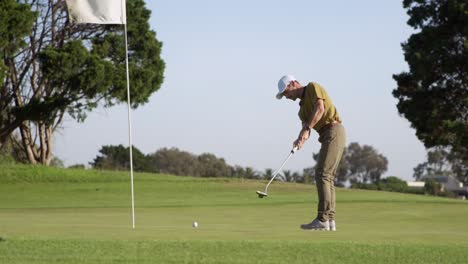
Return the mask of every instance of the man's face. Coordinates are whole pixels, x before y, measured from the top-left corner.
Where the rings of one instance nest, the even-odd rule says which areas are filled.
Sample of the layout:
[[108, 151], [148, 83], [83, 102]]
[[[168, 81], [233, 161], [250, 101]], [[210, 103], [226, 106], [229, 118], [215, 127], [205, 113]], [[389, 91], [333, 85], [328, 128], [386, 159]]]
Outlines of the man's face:
[[288, 99], [295, 101], [297, 99], [296, 92], [294, 88], [295, 88], [295, 82], [293, 81], [291, 81], [287, 86], [284, 92], [283, 91], [283, 96], [287, 98]]

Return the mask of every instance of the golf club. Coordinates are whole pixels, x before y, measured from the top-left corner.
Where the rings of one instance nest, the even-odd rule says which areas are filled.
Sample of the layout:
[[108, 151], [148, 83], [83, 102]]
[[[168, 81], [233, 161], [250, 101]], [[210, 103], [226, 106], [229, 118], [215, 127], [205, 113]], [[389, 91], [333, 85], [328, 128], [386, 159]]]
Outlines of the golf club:
[[256, 191], [257, 195], [258, 193], [258, 198], [262, 198], [269, 195], [268, 194], [267, 191], [269, 186], [273, 180], [274, 180], [281, 170], [286, 163], [294, 153], [298, 150], [297, 147], [294, 147], [290, 152], [285, 160], [279, 169], [275, 171], [271, 179], [266, 186], [266, 187], [264, 192], [260, 191]]

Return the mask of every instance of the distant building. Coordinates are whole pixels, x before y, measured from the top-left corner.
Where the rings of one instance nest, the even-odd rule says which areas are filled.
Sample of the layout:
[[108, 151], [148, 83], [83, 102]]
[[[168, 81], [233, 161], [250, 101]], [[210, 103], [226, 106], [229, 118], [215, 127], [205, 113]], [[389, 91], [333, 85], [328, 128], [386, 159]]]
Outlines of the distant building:
[[434, 180], [439, 183], [440, 183], [442, 188], [440, 189], [443, 191], [457, 191], [461, 189], [463, 189], [463, 183], [459, 181], [453, 177], [449, 176], [431, 176], [433, 177], [428, 177], [424, 178], [425, 181], [430, 180]]
[[407, 185], [408, 187], [419, 188], [423, 188], [425, 184], [425, 182], [423, 181], [407, 181]]
[[425, 182], [425, 181], [429, 180], [434, 180], [439, 183], [441, 184], [441, 191], [444, 191], [453, 192], [457, 194], [461, 197], [466, 198], [468, 197], [468, 186], [464, 187], [462, 182], [461, 182], [455, 178], [450, 176], [429, 176], [431, 177], [427, 177], [423, 178], [424, 181], [407, 181], [407, 183], [408, 187], [419, 188], [424, 188]]

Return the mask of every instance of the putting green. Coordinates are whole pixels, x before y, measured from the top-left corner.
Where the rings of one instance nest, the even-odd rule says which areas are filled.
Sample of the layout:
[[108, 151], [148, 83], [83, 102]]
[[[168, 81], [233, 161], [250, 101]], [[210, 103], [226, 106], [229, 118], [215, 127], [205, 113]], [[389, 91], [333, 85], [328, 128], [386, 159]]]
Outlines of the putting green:
[[[371, 191], [337, 189], [337, 232], [317, 232], [300, 230], [298, 225], [310, 221], [314, 216], [316, 197], [315, 187], [309, 185], [275, 182], [269, 187], [269, 196], [259, 200], [255, 191], [264, 188], [266, 181], [231, 179], [207, 179], [149, 174], [135, 174], [136, 230], [131, 228], [130, 188], [128, 172], [103, 172], [91, 170], [71, 170], [16, 165], [0, 167], [0, 263], [285, 263], [310, 263], [315, 262], [326, 263], [463, 263], [468, 256], [468, 202], [458, 200], [417, 195]], [[194, 221], [198, 222], [199, 228], [191, 227]]]

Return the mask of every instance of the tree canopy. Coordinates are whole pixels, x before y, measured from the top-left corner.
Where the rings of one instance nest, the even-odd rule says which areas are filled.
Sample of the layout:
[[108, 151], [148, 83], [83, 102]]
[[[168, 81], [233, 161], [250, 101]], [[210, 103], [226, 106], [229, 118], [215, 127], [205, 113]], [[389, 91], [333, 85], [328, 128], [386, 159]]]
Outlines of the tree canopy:
[[0, 148], [6, 141], [12, 132], [19, 125], [19, 121], [9, 126], [6, 124], [10, 123], [8, 113], [11, 109], [13, 101], [13, 97], [9, 90], [5, 89], [7, 80], [5, 79], [10, 72], [8, 72], [8, 68], [5, 64], [9, 58], [13, 57], [17, 53], [20, 48], [24, 48], [26, 45], [25, 37], [31, 32], [36, 13], [32, 11], [29, 5], [20, 3], [14, 0], [2, 0], [0, 3]]
[[[118, 170], [128, 170], [130, 167], [129, 148], [122, 145], [114, 146], [109, 145], [107, 146], [103, 146], [99, 151], [101, 155], [96, 156], [96, 158], [90, 163], [93, 167], [97, 169]], [[133, 167], [135, 171], [146, 172], [150, 171], [151, 167], [149, 161], [143, 153], [137, 148], [133, 146], [132, 151], [133, 163]]]
[[455, 176], [459, 180], [465, 184], [468, 184], [468, 163], [464, 163], [459, 159], [453, 155], [453, 153], [442, 147], [435, 147], [427, 150], [427, 161], [419, 164], [414, 168], [414, 172], [413, 177], [417, 180], [423, 180], [424, 178], [428, 178], [436, 176]]
[[412, 125], [416, 130], [417, 137], [429, 148], [437, 146], [449, 147], [462, 163], [468, 163], [468, 62], [468, 4], [466, 0], [404, 0], [403, 5], [409, 16], [408, 25], [417, 30], [406, 42], [402, 44], [405, 58], [410, 70], [393, 76], [398, 86], [393, 92], [393, 96], [398, 99], [397, 109]]
[[[108, 107], [127, 101], [125, 58], [125, 45], [122, 25], [70, 24], [65, 1], [27, 0], [21, 6], [21, 11], [38, 15], [32, 21], [32, 27], [25, 22], [16, 35], [22, 45], [16, 50], [4, 54], [3, 61], [7, 73], [2, 84], [0, 102], [3, 117], [0, 124], [0, 142], [5, 141], [14, 130], [19, 130], [24, 149], [30, 162], [48, 164], [52, 157], [53, 133], [59, 128], [66, 113], [78, 121], [84, 121], [88, 112], [99, 106]], [[155, 31], [150, 29], [149, 22], [151, 13], [145, 6], [144, 0], [127, 0], [127, 18], [131, 105], [134, 109], [147, 102], [150, 96], [159, 89], [162, 83], [165, 64], [160, 56], [162, 43], [157, 40]], [[6, 15], [20, 17], [20, 8], [17, 3], [15, 8], [1, 9]], [[3, 22], [0, 26], [0, 40], [11, 34], [9, 30], [4, 31]], [[13, 6], [15, 1], [8, 0], [0, 2], [9, 4]], [[5, 18], [1, 12], [0, 21]]]
[[[229, 166], [223, 158], [219, 158], [212, 154], [208, 153], [197, 155], [174, 148], [163, 148], [153, 153], [146, 155], [141, 152], [138, 148], [133, 147], [133, 157], [134, 169], [137, 171], [170, 174], [184, 176], [207, 177], [229, 177], [233, 176], [240, 177], [253, 177], [259, 174], [251, 168], [247, 168], [240, 170], [238, 166], [235, 167]], [[109, 145], [101, 147], [100, 153], [91, 164], [93, 168], [115, 170], [127, 170], [130, 168], [129, 159], [129, 148], [122, 145], [115, 146]]]

